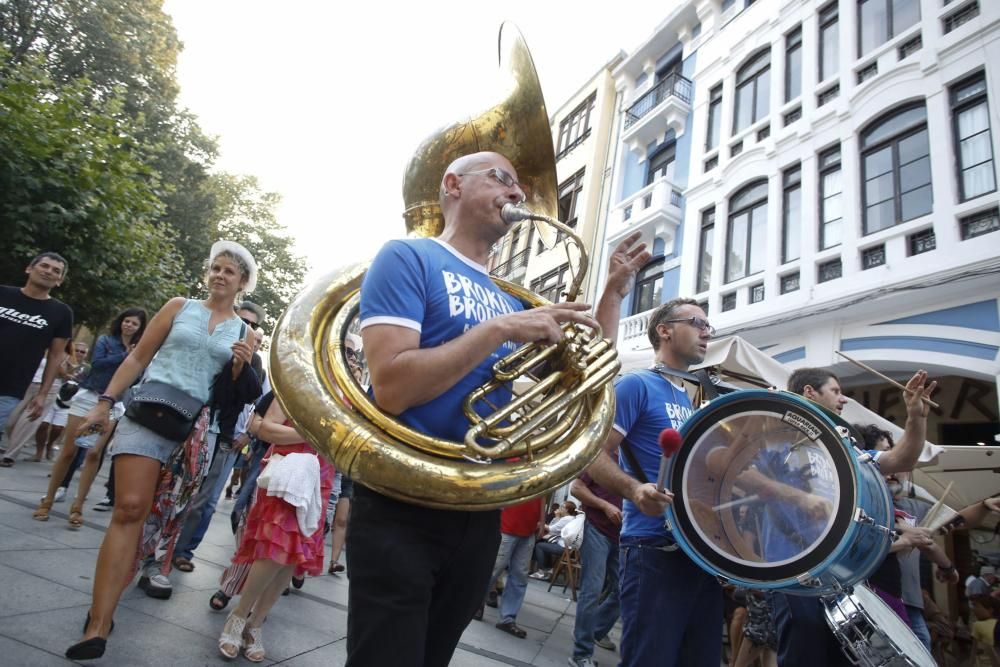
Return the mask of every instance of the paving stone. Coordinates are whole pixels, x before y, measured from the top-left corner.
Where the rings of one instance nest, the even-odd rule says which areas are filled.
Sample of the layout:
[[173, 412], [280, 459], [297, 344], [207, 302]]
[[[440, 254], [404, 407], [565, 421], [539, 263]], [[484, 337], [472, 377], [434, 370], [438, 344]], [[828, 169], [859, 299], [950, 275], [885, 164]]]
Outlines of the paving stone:
[[28, 615], [38, 612], [65, 608], [69, 606], [85, 604], [90, 602], [90, 595], [62, 584], [0, 564], [0, 579], [2, 590], [0, 597], [0, 617]]
[[61, 654], [50, 653], [9, 637], [4, 636], [0, 630], [0, 653], [3, 657], [3, 664], [21, 667], [35, 667], [64, 666], [68, 663]]

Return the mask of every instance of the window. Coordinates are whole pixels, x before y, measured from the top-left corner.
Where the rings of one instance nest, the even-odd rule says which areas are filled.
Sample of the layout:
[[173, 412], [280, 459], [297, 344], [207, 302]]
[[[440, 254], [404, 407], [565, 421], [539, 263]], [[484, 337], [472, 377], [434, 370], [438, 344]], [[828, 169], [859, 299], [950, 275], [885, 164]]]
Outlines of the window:
[[702, 212], [702, 223], [700, 237], [700, 252], [696, 285], [696, 293], [708, 291], [710, 284], [712, 265], [712, 257], [714, 237], [715, 207]]
[[818, 283], [826, 282], [842, 277], [842, 265], [840, 257], [835, 259], [825, 262], [818, 266]]
[[994, 191], [996, 186], [987, 98], [987, 92], [984, 74], [981, 72], [953, 86], [950, 92], [959, 176], [960, 194], [963, 201]]
[[800, 287], [799, 272], [785, 275], [780, 278], [780, 291], [782, 295], [790, 292], [797, 291]]
[[722, 92], [722, 84], [720, 83], [710, 91], [710, 99], [708, 113], [708, 131], [706, 141], [706, 150], [710, 150], [719, 144], [721, 132]]
[[860, 57], [896, 36], [920, 21], [920, 0], [859, 0], [858, 25], [858, 56]]
[[[585, 169], [581, 170], [558, 186], [558, 220], [572, 228], [577, 227], [579, 197], [582, 192]], [[542, 238], [538, 238], [537, 254], [541, 254], [547, 249], [544, 244]], [[559, 244], [566, 236], [560, 230], [553, 241], [553, 245]], [[631, 215], [631, 211], [627, 211], [626, 221]]]
[[765, 292], [763, 282], [749, 287], [749, 297], [748, 299], [749, 303], [758, 303], [764, 301]]
[[766, 116], [769, 112], [770, 78], [770, 50], [764, 50], [754, 57], [737, 71], [736, 80], [736, 93], [734, 115], [734, 132], [738, 132]]
[[760, 129], [757, 133], [756, 137], [758, 142], [763, 140], [770, 136], [770, 125], [766, 125]]
[[668, 180], [673, 181], [674, 173], [674, 166], [676, 147], [676, 142], [671, 141], [669, 144], [649, 158], [646, 180], [646, 185], [650, 185], [655, 181], [662, 177], [666, 177]]
[[918, 34], [917, 36], [907, 41], [898, 48], [899, 60], [902, 60], [916, 52], [922, 48], [922, 36]]
[[960, 224], [961, 240], [966, 240], [1000, 230], [1000, 209], [995, 208], [965, 217], [959, 220]]
[[567, 287], [567, 280], [569, 273], [569, 264], [565, 264], [541, 276], [532, 282], [530, 287], [531, 291], [548, 300], [555, 303], [560, 301]]
[[727, 232], [726, 267], [726, 283], [761, 272], [764, 268], [767, 215], [767, 192], [768, 184], [766, 180], [758, 180], [744, 187], [731, 198], [729, 204], [730, 213]]
[[789, 102], [801, 95], [802, 39], [802, 31], [800, 26], [786, 35], [786, 46], [785, 55], [786, 59], [785, 80], [785, 92], [784, 101]]
[[842, 206], [842, 176], [840, 147], [837, 146], [820, 154], [819, 158], [820, 202], [820, 213], [819, 248], [821, 250], [836, 246], [841, 243], [841, 230], [843, 213]]
[[877, 75], [878, 71], [878, 64], [876, 60], [869, 65], [857, 70], [857, 83], [860, 84], [869, 79]]
[[743, 149], [743, 142], [742, 140], [730, 146], [730, 156], [734, 157], [742, 153]]
[[952, 31], [971, 20], [979, 15], [980, 11], [978, 1], [975, 1], [968, 4], [944, 18], [944, 31], [946, 34]]
[[909, 253], [911, 256], [928, 252], [936, 249], [936, 237], [933, 229], [929, 229], [911, 235], [907, 238]]
[[834, 76], [839, 70], [839, 22], [838, 1], [834, 1], [821, 10], [819, 14], [819, 81], [824, 81]]
[[698, 303], [698, 307], [702, 309], [702, 310], [706, 315], [707, 317], [710, 313], [709, 312], [709, 304], [707, 300], [702, 302]]
[[594, 93], [560, 123], [557, 156], [557, 160], [570, 151], [590, 135], [590, 117], [596, 103], [596, 93]]
[[930, 213], [932, 209], [931, 176], [925, 106], [921, 104], [895, 111], [877, 120], [861, 133], [864, 234], [869, 234]]
[[817, 94], [817, 106], [821, 107], [829, 102], [839, 96], [839, 83]]
[[861, 256], [862, 262], [862, 269], [865, 270], [884, 265], [886, 261], [885, 248], [884, 244], [862, 250]]
[[782, 216], [783, 220], [782, 255], [782, 264], [800, 257], [801, 211], [801, 165], [796, 165], [783, 172], [783, 195]]
[[718, 155], [711, 158], [707, 159], [704, 164], [704, 171], [708, 172], [714, 169], [718, 166]]
[[721, 305], [721, 310], [724, 312], [734, 310], [736, 306], [736, 292], [731, 292], [733, 293], [726, 294], [722, 296]]
[[654, 259], [642, 268], [637, 274], [634, 292], [635, 296], [632, 305], [632, 315], [641, 313], [660, 305], [662, 300], [664, 256]]
[[796, 107], [790, 111], [785, 114], [783, 120], [784, 125], [787, 126], [801, 119], [802, 114], [801, 107]]

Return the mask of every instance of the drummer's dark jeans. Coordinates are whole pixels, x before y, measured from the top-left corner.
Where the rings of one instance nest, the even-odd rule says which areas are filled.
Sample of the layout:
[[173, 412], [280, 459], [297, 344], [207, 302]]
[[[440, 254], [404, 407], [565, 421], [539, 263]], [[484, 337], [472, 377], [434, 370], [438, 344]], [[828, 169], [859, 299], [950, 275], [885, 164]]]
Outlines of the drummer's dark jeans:
[[720, 637], [723, 608], [722, 590], [716, 579], [698, 567], [681, 550], [667, 551], [657, 548], [669, 545], [666, 538], [636, 538], [622, 537], [620, 551], [620, 597], [623, 632], [620, 646], [622, 667], [718, 667], [721, 662], [721, 642]]
[[349, 573], [347, 667], [447, 667], [463, 632], [484, 598], [500, 543], [500, 511], [480, 512], [437, 510], [390, 499], [356, 483], [346, 541]]
[[821, 601], [814, 597], [804, 597], [773, 593], [770, 600], [778, 638], [778, 667], [851, 667], [851, 663], [843, 652], [838, 641], [828, 626]]

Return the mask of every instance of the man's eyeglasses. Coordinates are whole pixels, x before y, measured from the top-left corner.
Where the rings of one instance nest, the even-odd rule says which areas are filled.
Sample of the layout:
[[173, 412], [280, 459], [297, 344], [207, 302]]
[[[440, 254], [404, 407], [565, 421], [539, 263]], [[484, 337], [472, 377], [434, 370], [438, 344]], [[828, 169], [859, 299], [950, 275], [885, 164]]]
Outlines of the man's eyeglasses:
[[260, 326], [260, 324], [249, 319], [241, 316], [240, 319], [248, 326], [253, 330], [257, 330]]
[[716, 332], [715, 328], [710, 325], [708, 321], [700, 317], [694, 316], [686, 318], [664, 320], [663, 323], [687, 323], [691, 326], [702, 331], [706, 331], [710, 336], [714, 336]]
[[527, 190], [526, 186], [517, 181], [510, 173], [503, 169], [498, 167], [494, 167], [489, 169], [466, 172], [458, 176], [484, 174], [489, 176], [507, 188], [512, 188], [516, 186], [523, 192], [522, 201], [524, 201]]

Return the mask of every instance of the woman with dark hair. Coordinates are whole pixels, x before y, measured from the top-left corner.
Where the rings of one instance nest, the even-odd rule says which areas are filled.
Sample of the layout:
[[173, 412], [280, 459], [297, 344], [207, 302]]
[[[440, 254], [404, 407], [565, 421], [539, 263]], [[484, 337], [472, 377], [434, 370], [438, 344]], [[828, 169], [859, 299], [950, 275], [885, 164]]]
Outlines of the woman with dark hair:
[[96, 473], [101, 457], [101, 449], [93, 445], [104, 442], [93, 433], [77, 438], [79, 428], [87, 415], [98, 403], [113, 375], [141, 338], [147, 322], [146, 312], [140, 308], [129, 308], [118, 315], [112, 323], [108, 335], [101, 335], [95, 344], [89, 375], [81, 382], [78, 390], [71, 399], [63, 443], [56, 461], [53, 466], [46, 495], [33, 515], [34, 520], [47, 521], [58, 489], [74, 460], [79, 449], [89, 449], [81, 475], [79, 495], [70, 508], [69, 525], [76, 530], [83, 525], [82, 506]]
[[[209, 402], [227, 383], [238, 384], [250, 370], [253, 347], [244, 336], [246, 326], [235, 313], [239, 296], [255, 287], [258, 267], [249, 251], [237, 242], [218, 241], [211, 248], [205, 282], [209, 296], [204, 299], [172, 298], [152, 317], [141, 340], [114, 373], [105, 390], [78, 430], [103, 432], [108, 429], [110, 409], [137, 379], [144, 378], [133, 396], [128, 413], [119, 421], [113, 440], [116, 497], [110, 524], [101, 545], [95, 568], [92, 601], [81, 640], [64, 653], [71, 660], [92, 660], [104, 655], [117, 604], [148, 545], [158, 543], [160, 535], [143, 532], [150, 514], [165, 535], [175, 529], [208, 466]], [[176, 470], [184, 496], [168, 499]], [[153, 511], [156, 498], [164, 500]], [[155, 408], [159, 404], [178, 408]]]

